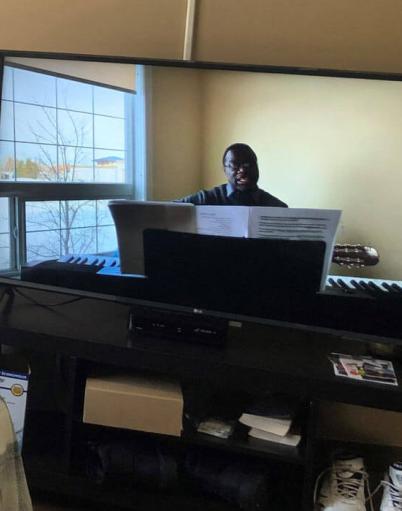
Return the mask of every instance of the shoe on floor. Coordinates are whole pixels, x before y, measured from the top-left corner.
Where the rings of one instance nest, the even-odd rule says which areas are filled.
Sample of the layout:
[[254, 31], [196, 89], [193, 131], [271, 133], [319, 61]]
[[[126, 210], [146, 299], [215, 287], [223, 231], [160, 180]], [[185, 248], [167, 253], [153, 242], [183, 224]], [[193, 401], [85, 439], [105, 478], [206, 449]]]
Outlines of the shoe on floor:
[[402, 461], [392, 463], [388, 471], [385, 476], [384, 480], [382, 483], [384, 487], [380, 510], [381, 511], [402, 511]]
[[[363, 459], [352, 454], [343, 453], [335, 456], [331, 467], [325, 471], [317, 478], [315, 496], [315, 501], [317, 509], [321, 511], [366, 511], [366, 491], [368, 495], [368, 476], [365, 468]], [[319, 489], [319, 494], [317, 495], [319, 485], [321, 478], [326, 475]]]

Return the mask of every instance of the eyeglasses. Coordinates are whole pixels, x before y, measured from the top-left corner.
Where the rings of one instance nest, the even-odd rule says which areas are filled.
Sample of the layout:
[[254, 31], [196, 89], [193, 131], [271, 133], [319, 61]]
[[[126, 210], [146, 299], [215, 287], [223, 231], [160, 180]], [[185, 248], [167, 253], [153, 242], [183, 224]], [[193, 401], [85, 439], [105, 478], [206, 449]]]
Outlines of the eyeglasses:
[[246, 169], [250, 169], [248, 168], [252, 167], [252, 164], [248, 162], [238, 163], [233, 163], [231, 162], [227, 164], [224, 164], [224, 167], [233, 170], [237, 171], [238, 170], [241, 168]]

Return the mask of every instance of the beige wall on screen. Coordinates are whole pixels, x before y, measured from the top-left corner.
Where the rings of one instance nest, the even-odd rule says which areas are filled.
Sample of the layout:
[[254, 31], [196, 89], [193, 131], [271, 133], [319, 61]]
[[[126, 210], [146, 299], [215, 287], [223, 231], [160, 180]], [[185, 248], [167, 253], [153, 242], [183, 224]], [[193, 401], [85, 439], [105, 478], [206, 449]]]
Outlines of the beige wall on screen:
[[402, 62], [400, 57], [402, 50], [402, 10], [400, 0], [211, 0], [200, 0], [198, 4], [195, 45], [193, 58], [197, 60], [329, 68], [397, 72], [402, 72]]
[[221, 159], [224, 148], [235, 142], [249, 143], [257, 153], [260, 170], [260, 186], [286, 202], [291, 207], [337, 208], [343, 210], [338, 241], [374, 245], [380, 251], [381, 261], [378, 266], [361, 270], [359, 274], [402, 280], [402, 272], [399, 255], [402, 251], [402, 240], [398, 232], [402, 218], [400, 211], [400, 190], [402, 186], [402, 146], [400, 138], [402, 131], [402, 83], [366, 80], [350, 80], [320, 77], [273, 75], [266, 74], [210, 71], [204, 81], [203, 186], [207, 188], [225, 181], [221, 165]]
[[80, 61], [74, 60], [40, 59], [36, 58], [6, 57], [5, 62], [11, 63], [60, 74], [81, 79], [130, 90], [135, 90], [135, 65], [131, 64]]
[[12, 50], [54, 52], [117, 56], [168, 58], [181, 58], [183, 49], [183, 41], [185, 25], [186, 0], [35, 0], [2, 0], [1, 5], [1, 17], [0, 48]]
[[151, 189], [150, 198], [156, 200], [168, 200], [178, 198], [198, 189], [201, 184], [200, 168], [202, 140], [201, 102], [200, 71], [196, 70], [156, 67], [151, 70], [152, 95], [151, 104], [150, 146], [151, 158]]

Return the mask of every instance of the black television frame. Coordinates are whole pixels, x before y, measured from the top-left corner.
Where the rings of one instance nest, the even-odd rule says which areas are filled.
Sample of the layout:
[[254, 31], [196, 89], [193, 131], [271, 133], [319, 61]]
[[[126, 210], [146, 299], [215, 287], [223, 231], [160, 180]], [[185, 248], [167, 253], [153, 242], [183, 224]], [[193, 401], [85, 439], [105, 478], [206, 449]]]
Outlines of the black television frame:
[[[372, 71], [356, 71], [348, 69], [314, 68], [310, 67], [282, 66], [199, 61], [118, 56], [113, 56], [51, 52], [0, 49], [0, 90], [2, 90], [2, 82], [4, 61], [6, 57], [14, 57], [94, 62], [145, 65], [151, 66], [229, 71], [237, 71], [263, 73], [329, 77], [393, 81], [402, 81], [402, 73], [395, 73]], [[251, 321], [274, 326], [313, 331], [366, 342], [383, 342], [402, 345], [402, 338], [384, 337], [351, 331], [337, 330], [320, 326], [308, 325], [265, 318], [235, 314], [211, 310], [201, 310], [174, 304], [144, 301], [131, 298], [91, 292], [73, 289], [18, 281], [14, 278], [4, 277], [0, 273], [0, 286], [36, 289], [40, 289], [51, 292], [98, 299], [121, 303], [153, 307], [160, 309], [168, 309], [187, 314], [202, 314], [214, 317], [223, 317], [230, 321]], [[0, 183], [0, 197], [13, 189], [13, 183]]]

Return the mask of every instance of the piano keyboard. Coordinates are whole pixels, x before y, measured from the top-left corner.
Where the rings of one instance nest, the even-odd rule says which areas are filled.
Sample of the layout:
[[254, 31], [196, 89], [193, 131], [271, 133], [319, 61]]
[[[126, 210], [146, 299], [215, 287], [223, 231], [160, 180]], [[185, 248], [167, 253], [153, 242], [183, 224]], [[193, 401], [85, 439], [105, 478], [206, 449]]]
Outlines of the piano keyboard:
[[96, 268], [100, 270], [103, 268], [116, 268], [120, 267], [120, 263], [119, 258], [114, 256], [92, 255], [73, 255], [70, 254], [60, 257], [57, 262], [62, 263], [67, 263], [73, 266], [90, 266]]
[[328, 275], [325, 288], [335, 290], [340, 290], [346, 293], [359, 293], [368, 294], [375, 297], [382, 296], [402, 297], [402, 281], [378, 279], [371, 279], [358, 277], [340, 276], [336, 276]]
[[[389, 297], [402, 299], [402, 281], [395, 280], [375, 279], [370, 279], [361, 277], [329, 275], [326, 280], [326, 291], [332, 291], [339, 295], [356, 295], [362, 297], [371, 297], [378, 298]], [[120, 262], [118, 257], [113, 252], [109, 255], [75, 254], [62, 256], [56, 261], [50, 261], [50, 263], [42, 263], [50, 265], [49, 272], [58, 270], [61, 276], [66, 268], [77, 269], [81, 269], [100, 276], [107, 275], [120, 275]], [[22, 271], [26, 277], [29, 272], [29, 266]], [[79, 279], [84, 278], [81, 272]]]

